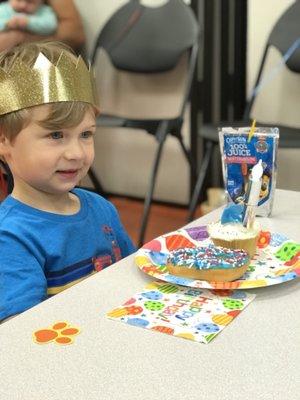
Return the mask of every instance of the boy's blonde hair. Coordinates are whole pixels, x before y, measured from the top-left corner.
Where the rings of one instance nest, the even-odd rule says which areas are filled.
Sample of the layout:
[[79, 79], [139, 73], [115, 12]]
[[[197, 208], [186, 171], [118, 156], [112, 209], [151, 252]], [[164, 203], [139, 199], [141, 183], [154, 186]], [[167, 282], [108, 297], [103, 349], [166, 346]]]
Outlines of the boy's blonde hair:
[[[39, 54], [42, 53], [48, 58], [51, 63], [56, 64], [63, 50], [66, 55], [76, 62], [77, 57], [71, 48], [64, 44], [50, 41], [44, 42], [34, 42], [22, 44], [0, 53], [0, 66], [6, 73], [10, 70], [17, 58], [21, 60], [30, 67], [32, 68]], [[96, 111], [91, 104], [77, 101], [68, 101], [64, 102], [51, 103], [47, 104], [49, 108], [49, 114], [43, 121], [36, 121], [44, 128], [54, 130], [76, 126], [81, 122], [87, 110], [94, 110], [96, 115]], [[31, 108], [26, 108], [0, 116], [0, 132], [11, 140], [15, 139], [18, 133], [30, 123], [31, 119]]]

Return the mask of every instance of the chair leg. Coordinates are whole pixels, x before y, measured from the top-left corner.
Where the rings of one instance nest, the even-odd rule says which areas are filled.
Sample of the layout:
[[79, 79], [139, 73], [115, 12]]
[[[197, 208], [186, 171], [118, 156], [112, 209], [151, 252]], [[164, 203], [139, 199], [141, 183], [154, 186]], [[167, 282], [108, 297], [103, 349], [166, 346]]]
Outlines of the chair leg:
[[195, 211], [198, 203], [199, 198], [207, 172], [208, 167], [210, 162], [213, 151], [214, 143], [211, 141], [207, 141], [206, 144], [205, 149], [205, 153], [199, 172], [197, 180], [191, 200], [189, 208], [188, 218], [188, 222], [191, 222], [194, 218]]
[[194, 158], [193, 158], [191, 153], [186, 147], [183, 141], [181, 134], [177, 136], [176, 136], [179, 141], [180, 144], [186, 158], [190, 166], [192, 176], [196, 181], [197, 173], [196, 168], [196, 164]]
[[141, 225], [138, 242], [138, 247], [141, 247], [143, 244], [148, 221], [149, 217], [149, 214], [153, 196], [158, 168], [159, 166], [162, 151], [165, 140], [168, 133], [168, 121], [164, 121], [159, 125], [156, 137], [158, 141], [158, 146], [153, 166], [151, 178], [147, 195], [145, 197], [144, 206]]
[[92, 182], [97, 193], [103, 196], [105, 196], [105, 192], [102, 185], [101, 184], [94, 171], [92, 167], [91, 167], [88, 172], [88, 175]]

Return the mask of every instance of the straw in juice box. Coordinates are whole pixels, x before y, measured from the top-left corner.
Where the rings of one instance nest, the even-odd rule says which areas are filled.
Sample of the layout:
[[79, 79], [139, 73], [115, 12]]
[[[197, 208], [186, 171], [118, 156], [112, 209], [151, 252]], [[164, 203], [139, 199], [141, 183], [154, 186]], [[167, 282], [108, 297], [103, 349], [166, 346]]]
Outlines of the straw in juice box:
[[[269, 216], [271, 213], [276, 183], [277, 161], [277, 153], [279, 134], [278, 128], [261, 128], [252, 126], [252, 129], [250, 127], [238, 128], [220, 128], [219, 133], [220, 143], [220, 147], [222, 158], [223, 176], [228, 200], [237, 203], [244, 202], [250, 173], [254, 165], [260, 160], [262, 161], [263, 171], [261, 190], [256, 215], [263, 216]], [[252, 138], [248, 133], [252, 130]]]

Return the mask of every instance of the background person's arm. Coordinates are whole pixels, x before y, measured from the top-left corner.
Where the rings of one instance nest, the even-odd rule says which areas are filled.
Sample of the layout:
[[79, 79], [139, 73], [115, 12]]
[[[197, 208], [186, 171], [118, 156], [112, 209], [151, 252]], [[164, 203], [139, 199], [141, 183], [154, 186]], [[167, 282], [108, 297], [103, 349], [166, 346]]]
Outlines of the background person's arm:
[[24, 38], [24, 32], [20, 30], [10, 30], [8, 31], [0, 32], [0, 52], [10, 48], [24, 41], [23, 36]]
[[51, 35], [55, 33], [57, 28], [57, 20], [56, 13], [54, 12], [52, 7], [48, 7], [47, 5], [44, 5], [39, 8], [38, 12], [32, 15], [27, 15], [27, 23], [26, 27], [27, 31], [34, 33], [32, 34], [45, 35]]
[[[58, 26], [56, 31], [53, 35], [47, 36], [37, 35], [22, 31], [17, 33], [23, 37], [18, 43], [30, 41], [46, 40], [57, 40], [63, 42], [76, 49], [80, 48], [85, 42], [85, 36], [82, 23], [81, 18], [74, 4], [73, 0], [49, 0], [48, 2], [49, 6], [53, 9], [57, 16], [58, 22]], [[9, 42], [5, 47], [5, 42], [1, 38], [2, 33], [0, 35], [0, 50], [8, 47], [10, 44]], [[16, 42], [11, 45], [17, 44]]]
[[57, 16], [58, 20], [58, 28], [56, 32], [52, 37], [54, 40], [58, 40], [68, 44], [73, 47], [77, 48], [81, 46], [85, 43], [85, 36], [83, 27], [80, 15], [75, 5], [73, 0], [49, 0], [48, 3], [50, 7], [52, 7]]

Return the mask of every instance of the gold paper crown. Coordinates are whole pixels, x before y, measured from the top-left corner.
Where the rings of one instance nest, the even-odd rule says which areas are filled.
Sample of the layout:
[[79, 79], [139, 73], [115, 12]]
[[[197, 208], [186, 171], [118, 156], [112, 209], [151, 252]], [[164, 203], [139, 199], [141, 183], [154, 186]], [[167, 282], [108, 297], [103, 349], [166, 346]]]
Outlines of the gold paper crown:
[[25, 108], [48, 103], [70, 101], [77, 101], [86, 102], [91, 104], [98, 108], [97, 96], [94, 83], [94, 75], [92, 69], [87, 67], [80, 55], [75, 62], [62, 52], [56, 65], [53, 65], [43, 53], [40, 53], [36, 59], [33, 67], [30, 67], [25, 64], [20, 59], [16, 59], [11, 69], [7, 72], [0, 68], [0, 115], [2, 115]]

